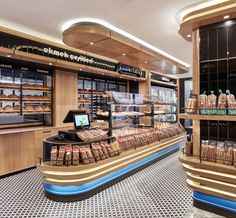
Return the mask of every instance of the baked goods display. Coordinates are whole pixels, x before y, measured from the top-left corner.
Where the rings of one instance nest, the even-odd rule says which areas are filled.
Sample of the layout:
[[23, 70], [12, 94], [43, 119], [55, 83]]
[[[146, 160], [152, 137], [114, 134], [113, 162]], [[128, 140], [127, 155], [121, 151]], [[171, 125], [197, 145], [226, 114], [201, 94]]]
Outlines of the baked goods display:
[[79, 103], [91, 103], [91, 99], [82, 97], [79, 97], [78, 100]]
[[5, 89], [19, 89], [20, 87], [20, 85], [18, 84], [14, 84], [4, 83], [0, 83], [0, 88]]
[[187, 113], [190, 113], [191, 114], [196, 112], [197, 100], [197, 99], [195, 95], [193, 95], [187, 99]]
[[72, 166], [70, 165], [76, 166], [80, 164], [80, 163], [85, 164], [89, 164], [115, 156], [120, 154], [121, 150], [118, 142], [114, 142], [110, 144], [109, 145], [107, 141], [102, 141], [94, 143], [92, 143], [87, 145], [83, 145], [79, 146], [77, 145], [71, 146], [73, 145], [60, 146], [58, 150], [57, 146], [55, 146], [51, 147], [50, 160], [50, 165], [57, 166], [61, 166], [63, 165], [68, 166]]
[[0, 101], [19, 101], [20, 100], [20, 96], [19, 96], [15, 94], [8, 95], [2, 94], [0, 96]]
[[22, 101], [50, 101], [50, 98], [48, 96], [38, 95], [23, 95], [22, 99], [24, 100]]
[[211, 140], [202, 140], [201, 147], [201, 159], [206, 161], [215, 162], [227, 165], [235, 165], [236, 159], [236, 143], [235, 143], [231, 141], [219, 142]]
[[152, 143], [156, 141], [158, 141], [172, 137], [176, 135], [181, 134], [185, 132], [184, 128], [179, 124], [167, 124], [167, 123], [162, 125], [161, 123], [159, 127], [151, 128], [129, 128], [127, 127], [113, 131], [113, 134], [116, 138], [118, 142], [121, 149], [124, 150], [128, 150], [134, 148]]
[[106, 139], [108, 137], [106, 132], [99, 128], [95, 129], [84, 130], [76, 132], [77, 137], [81, 139], [84, 142], [94, 141], [99, 140]]
[[49, 91], [50, 89], [50, 87], [42, 85], [34, 84], [28, 84], [24, 83], [26, 84], [22, 84], [22, 88], [25, 90], [36, 90]]

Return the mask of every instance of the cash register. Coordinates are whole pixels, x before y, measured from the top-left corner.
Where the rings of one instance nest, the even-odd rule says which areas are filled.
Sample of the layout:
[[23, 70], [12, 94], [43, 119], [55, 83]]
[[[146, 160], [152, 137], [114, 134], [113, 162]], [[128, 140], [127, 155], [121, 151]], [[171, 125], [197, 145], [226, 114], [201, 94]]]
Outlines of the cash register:
[[88, 113], [85, 112], [87, 111], [75, 110], [70, 110], [67, 115], [63, 121], [63, 123], [74, 123], [74, 130], [61, 131], [60, 130], [58, 135], [60, 139], [65, 139], [73, 141], [81, 141], [80, 138], [77, 137], [76, 132], [82, 130], [91, 128], [90, 127], [90, 121]]

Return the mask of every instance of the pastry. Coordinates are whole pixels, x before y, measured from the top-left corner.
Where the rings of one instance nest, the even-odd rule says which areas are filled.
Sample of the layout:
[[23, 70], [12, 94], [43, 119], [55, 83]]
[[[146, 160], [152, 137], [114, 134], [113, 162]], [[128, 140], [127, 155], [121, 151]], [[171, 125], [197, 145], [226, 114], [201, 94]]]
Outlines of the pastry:
[[48, 112], [52, 111], [51, 110], [51, 108], [50, 107], [46, 105], [47, 106], [43, 106], [43, 111]]
[[14, 94], [10, 94], [12, 95], [8, 95], [7, 97], [13, 99], [19, 99], [19, 96], [18, 96]]
[[57, 165], [57, 157], [58, 153], [57, 146], [53, 146], [50, 153], [50, 164], [53, 165]]
[[79, 166], [79, 146], [75, 146], [77, 145], [73, 146], [73, 165], [77, 166], [78, 164]]
[[72, 162], [72, 146], [70, 145], [66, 145], [65, 152], [66, 152], [65, 155], [65, 164], [66, 166], [70, 166]]
[[4, 99], [8, 97], [4, 94], [0, 94], [0, 99]]
[[23, 107], [24, 112], [25, 111], [30, 111], [28, 112], [33, 111], [34, 111], [34, 107], [29, 105], [27, 105]]
[[34, 106], [34, 111], [43, 111], [45, 109], [43, 107], [39, 106]]
[[3, 107], [3, 110], [6, 112], [11, 112], [15, 109], [11, 106], [9, 105], [5, 105], [7, 106]]
[[14, 111], [20, 111], [20, 105], [16, 105], [15, 107], [14, 105]]
[[59, 166], [63, 165], [65, 154], [65, 146], [60, 146], [58, 155], [57, 160], [57, 165]]
[[84, 164], [88, 164], [89, 162], [88, 156], [86, 151], [86, 147], [85, 146], [81, 146], [79, 150], [82, 161]]

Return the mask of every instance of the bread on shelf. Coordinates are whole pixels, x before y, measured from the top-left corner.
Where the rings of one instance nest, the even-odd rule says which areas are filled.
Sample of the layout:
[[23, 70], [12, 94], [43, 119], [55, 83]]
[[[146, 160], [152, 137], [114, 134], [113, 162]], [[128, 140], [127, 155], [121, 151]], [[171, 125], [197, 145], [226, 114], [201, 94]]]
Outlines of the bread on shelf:
[[51, 110], [51, 108], [47, 105], [45, 106], [43, 106], [43, 111], [48, 112], [52, 111]]
[[14, 110], [13, 106], [7, 105], [4, 107], [3, 108], [4, 112], [13, 112]]
[[34, 111], [34, 107], [30, 105], [27, 105], [23, 107], [23, 111], [28, 112], [33, 112]]
[[44, 108], [41, 106], [38, 105], [33, 107], [34, 109], [34, 111], [41, 112], [39, 111], [44, 111]]
[[19, 89], [20, 87], [20, 85], [16, 84], [12, 84], [0, 83], [0, 88], [7, 89]]

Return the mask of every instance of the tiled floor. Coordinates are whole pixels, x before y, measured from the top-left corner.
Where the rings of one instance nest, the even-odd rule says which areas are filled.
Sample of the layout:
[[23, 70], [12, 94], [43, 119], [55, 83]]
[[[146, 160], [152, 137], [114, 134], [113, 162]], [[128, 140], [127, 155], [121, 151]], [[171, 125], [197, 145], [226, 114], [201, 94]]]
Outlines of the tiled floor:
[[21, 218], [28, 217], [80, 217], [144, 217], [171, 217], [175, 218], [182, 217], [190, 210], [192, 205], [191, 192], [186, 186], [185, 181], [186, 177], [181, 165], [178, 160], [179, 153], [175, 153], [118, 183], [88, 199], [79, 202], [65, 203], [51, 201], [44, 196], [42, 185], [42, 179], [36, 169], [26, 171], [13, 176], [0, 179], [0, 218], [21, 217]]

